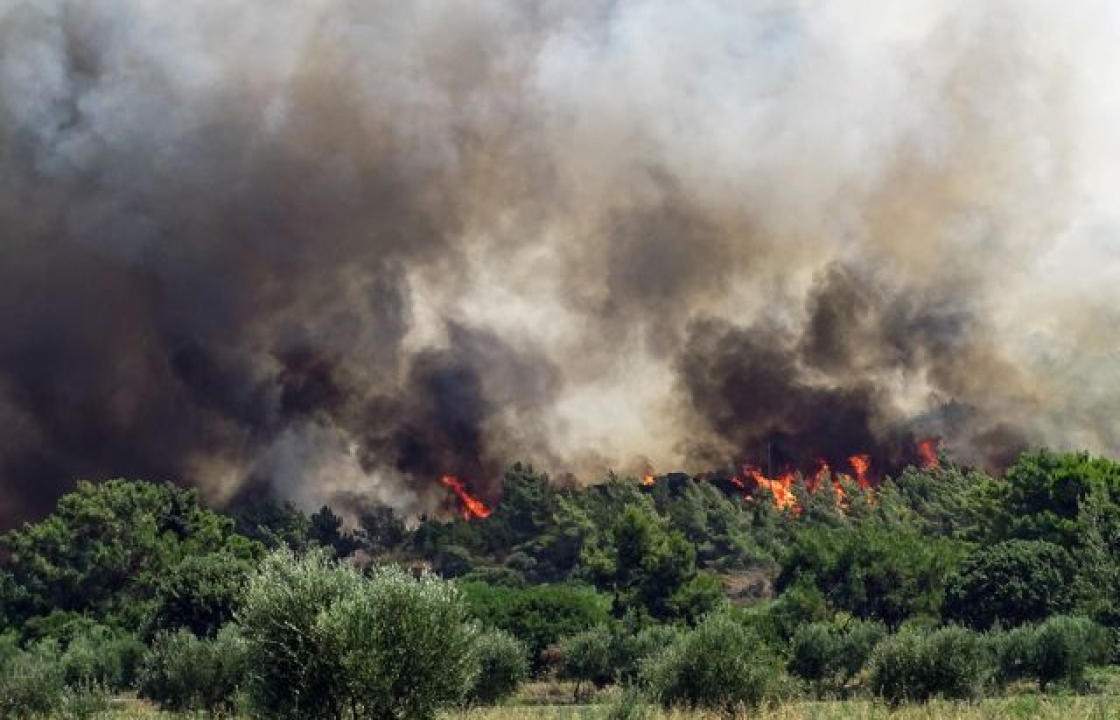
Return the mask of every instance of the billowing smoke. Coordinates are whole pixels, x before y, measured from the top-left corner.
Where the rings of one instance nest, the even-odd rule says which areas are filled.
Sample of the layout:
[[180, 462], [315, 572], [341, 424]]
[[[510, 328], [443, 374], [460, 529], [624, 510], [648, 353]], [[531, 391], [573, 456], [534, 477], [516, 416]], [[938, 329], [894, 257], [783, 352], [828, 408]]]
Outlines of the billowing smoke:
[[429, 511], [447, 498], [437, 476], [453, 472], [492, 500], [500, 468], [516, 458], [580, 478], [644, 463], [687, 470], [774, 453], [790, 464], [866, 451], [888, 466], [907, 463], [913, 438], [938, 435], [957, 459], [995, 469], [1034, 442], [1120, 453], [1120, 164], [1120, 97], [1114, 84], [1120, 11], [1108, 0], [1037, 0], [869, 2], [604, 0], [186, 0], [0, 0], [0, 525], [41, 513], [78, 477], [132, 476], [192, 483], [216, 504], [263, 492], [303, 504], [389, 502], [408, 512]]

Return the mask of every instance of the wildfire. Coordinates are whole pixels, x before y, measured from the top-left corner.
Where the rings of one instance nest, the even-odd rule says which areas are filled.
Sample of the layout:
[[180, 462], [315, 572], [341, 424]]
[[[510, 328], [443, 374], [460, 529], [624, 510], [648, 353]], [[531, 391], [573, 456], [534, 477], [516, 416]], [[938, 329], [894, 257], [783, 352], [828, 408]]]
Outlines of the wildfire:
[[767, 477], [758, 468], [745, 467], [746, 474], [756, 483], [757, 487], [769, 489], [774, 498], [775, 503], [779, 509], [790, 509], [795, 513], [800, 511], [793, 489], [795, 474], [790, 471], [783, 472], [774, 478]]
[[868, 489], [872, 486], [869, 479], [869, 475], [871, 468], [871, 459], [869, 454], [857, 454], [849, 457], [849, 462], [855, 472], [856, 484], [861, 489]]
[[486, 518], [490, 516], [492, 511], [486, 504], [479, 499], [471, 495], [457, 477], [450, 475], [445, 475], [440, 478], [440, 483], [451, 489], [460, 501], [463, 518], [469, 520], [476, 518]]
[[919, 460], [920, 467], [923, 469], [939, 469], [941, 466], [937, 451], [940, 440], [937, 438], [928, 438], [917, 443], [916, 450]]

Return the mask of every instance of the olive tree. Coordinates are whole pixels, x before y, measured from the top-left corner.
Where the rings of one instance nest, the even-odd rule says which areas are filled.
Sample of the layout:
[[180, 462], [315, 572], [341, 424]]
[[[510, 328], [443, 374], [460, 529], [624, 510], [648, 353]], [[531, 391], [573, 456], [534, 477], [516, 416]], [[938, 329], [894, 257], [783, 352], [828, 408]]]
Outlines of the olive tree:
[[283, 549], [270, 555], [250, 579], [238, 618], [250, 650], [249, 696], [259, 715], [284, 720], [395, 718], [402, 720], [427, 720], [440, 708], [463, 700], [478, 673], [477, 628], [471, 622], [455, 586], [429, 574], [417, 578], [396, 567], [377, 568], [367, 578], [354, 568], [336, 563], [320, 550], [298, 557]]
[[732, 713], [743, 707], [755, 707], [775, 695], [781, 675], [780, 664], [770, 649], [752, 632], [722, 612], [706, 618], [695, 630], [682, 635], [644, 667], [643, 680], [653, 695], [665, 707], [709, 708]]

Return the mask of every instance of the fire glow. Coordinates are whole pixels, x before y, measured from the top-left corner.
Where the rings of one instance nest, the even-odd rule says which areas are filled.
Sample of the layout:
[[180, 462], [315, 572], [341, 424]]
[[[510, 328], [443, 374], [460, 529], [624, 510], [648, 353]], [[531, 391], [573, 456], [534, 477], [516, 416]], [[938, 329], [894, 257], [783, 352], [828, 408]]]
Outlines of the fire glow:
[[486, 518], [490, 516], [492, 511], [484, 502], [469, 493], [457, 477], [450, 475], [443, 475], [440, 479], [441, 484], [451, 489], [455, 494], [459, 501], [463, 518], [468, 521], [477, 518]]
[[[828, 486], [833, 491], [837, 503], [843, 504], [847, 497], [846, 486], [854, 486], [862, 491], [871, 491], [875, 488], [873, 462], [870, 453], [857, 453], [847, 457], [847, 471], [835, 471], [826, 460], [820, 459], [812, 472], [806, 472], [785, 468], [772, 475], [768, 475], [757, 465], [743, 465], [739, 472], [727, 479], [747, 500], [754, 500], [759, 489], [768, 490], [777, 508], [787, 510], [796, 515], [801, 512], [795, 489], [798, 480], [803, 478], [807, 492], [817, 492]], [[939, 438], [929, 438], [916, 442], [914, 449], [918, 468], [925, 470], [941, 469], [938, 453]], [[656, 479], [652, 470], [647, 470], [640, 483], [647, 487], [656, 484]]]

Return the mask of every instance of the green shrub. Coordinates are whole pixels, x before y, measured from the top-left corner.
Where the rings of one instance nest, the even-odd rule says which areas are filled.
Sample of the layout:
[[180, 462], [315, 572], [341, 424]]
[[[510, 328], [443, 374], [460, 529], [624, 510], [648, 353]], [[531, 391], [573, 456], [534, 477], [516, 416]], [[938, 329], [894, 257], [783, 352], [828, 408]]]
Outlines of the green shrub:
[[626, 684], [632, 684], [638, 677], [643, 663], [655, 656], [673, 643], [680, 636], [680, 629], [671, 625], [657, 624], [644, 628], [636, 633], [618, 632], [613, 637], [613, 657], [616, 679]]
[[935, 697], [954, 699], [971, 699], [979, 696], [991, 673], [991, 663], [983, 636], [959, 627], [948, 627], [928, 633], [918, 629], [904, 629], [880, 642], [872, 653], [868, 663], [872, 691], [893, 705], [905, 702], [923, 702]]
[[1046, 541], [1011, 540], [990, 546], [981, 546], [966, 558], [957, 572], [949, 580], [946, 592], [946, 615], [973, 628], [987, 629], [997, 622], [1009, 627], [1039, 621], [1058, 613], [1066, 612], [1072, 607], [1075, 567], [1073, 560], [1065, 549]]
[[834, 692], [843, 692], [849, 681], [861, 671], [876, 644], [887, 634], [882, 624], [867, 621], [849, 620], [843, 621], [820, 622], [802, 626], [795, 634], [791, 644], [791, 657], [788, 666], [791, 672], [812, 684], [818, 695]]
[[354, 593], [364, 580], [356, 571], [335, 566], [322, 551], [311, 552], [298, 558], [282, 549], [267, 556], [249, 581], [238, 619], [249, 643], [252, 668], [248, 680], [249, 693], [259, 714], [282, 719], [296, 719], [340, 716], [342, 699], [346, 693], [339, 657], [329, 652], [318, 626], [319, 616], [341, 599]]
[[732, 713], [743, 707], [755, 707], [775, 695], [781, 674], [779, 663], [770, 650], [756, 635], [722, 612], [707, 618], [693, 630], [683, 635], [644, 666], [642, 678], [652, 693], [664, 707], [710, 708]]
[[1026, 625], [1004, 631], [995, 629], [988, 634], [989, 647], [994, 667], [993, 681], [1000, 690], [1016, 680], [1035, 677], [1035, 657], [1037, 646], [1037, 627]]
[[560, 649], [562, 657], [561, 676], [576, 681], [575, 695], [578, 700], [582, 682], [589, 682], [600, 688], [608, 684], [614, 679], [615, 669], [615, 644], [611, 629], [605, 625], [601, 625], [565, 639], [561, 642]]
[[22, 651], [10, 656], [0, 671], [0, 718], [15, 720], [49, 715], [59, 707], [65, 688], [62, 668], [58, 660], [56, 647], [50, 643], [44, 643], [28, 651]]
[[510, 634], [503, 631], [493, 630], [481, 634], [475, 644], [475, 650], [479, 665], [479, 671], [467, 698], [474, 704], [493, 704], [511, 696], [528, 676], [529, 668], [526, 646]]
[[239, 692], [245, 681], [247, 668], [247, 646], [234, 626], [226, 626], [214, 639], [199, 639], [184, 628], [174, 633], [159, 633], [144, 660], [140, 675], [139, 689], [141, 695], [158, 703], [162, 708], [173, 711], [204, 710], [212, 716], [233, 713]]
[[73, 686], [93, 684], [111, 690], [121, 690], [134, 685], [137, 669], [146, 648], [135, 636], [98, 625], [78, 633], [69, 643], [61, 658], [66, 684]]
[[57, 709], [57, 715], [66, 720], [89, 720], [109, 710], [111, 693], [105, 685], [95, 681], [83, 680], [74, 685], [67, 686], [61, 694]]
[[1087, 619], [1062, 616], [1055, 616], [1038, 625], [1034, 635], [1034, 650], [1032, 654], [1033, 673], [1038, 681], [1040, 689], [1044, 691], [1055, 681], [1065, 682], [1077, 690], [1084, 685], [1084, 671], [1091, 664], [1102, 664], [1107, 662], [1110, 648], [1107, 630]]
[[629, 685], [607, 708], [604, 720], [645, 720], [653, 714], [650, 705], [639, 688]]
[[200, 637], [212, 637], [225, 625], [231, 622], [245, 582], [251, 567], [250, 561], [225, 553], [213, 553], [206, 555], [186, 557], [160, 577], [156, 586], [151, 609], [144, 625], [143, 634], [146, 640], [159, 631], [174, 631], [184, 627]]
[[319, 551], [298, 558], [283, 550], [269, 555], [249, 581], [239, 618], [250, 648], [251, 668], [249, 691], [257, 713], [281, 720], [309, 720], [326, 717], [427, 719], [440, 707], [462, 701], [473, 684], [479, 661], [473, 649], [478, 634], [454, 585], [429, 575], [416, 579], [397, 568], [379, 568], [367, 579], [351, 568], [331, 561]]
[[459, 581], [459, 585], [471, 613], [486, 626], [504, 630], [511, 633], [528, 646], [531, 664], [534, 670], [542, 669], [542, 651], [560, 640], [609, 621], [609, 598], [586, 586], [570, 584], [539, 585], [526, 588], [520, 588]]

